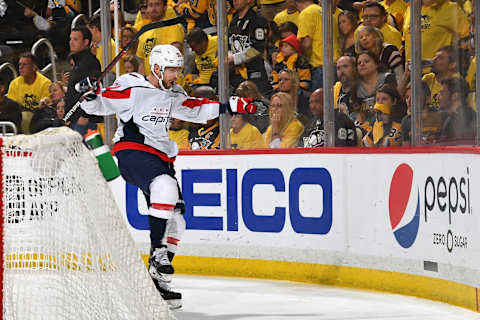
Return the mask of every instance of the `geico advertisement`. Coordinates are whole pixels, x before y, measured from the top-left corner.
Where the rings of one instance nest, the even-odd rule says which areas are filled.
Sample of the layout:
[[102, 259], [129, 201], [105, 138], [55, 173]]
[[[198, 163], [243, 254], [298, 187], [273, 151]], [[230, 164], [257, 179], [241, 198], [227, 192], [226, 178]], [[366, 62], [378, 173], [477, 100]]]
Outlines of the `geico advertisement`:
[[476, 193], [479, 189], [478, 180], [478, 155], [448, 154], [416, 155], [381, 155], [374, 157], [367, 164], [360, 161], [351, 161], [348, 174], [348, 182], [361, 181], [362, 187], [348, 186], [351, 201], [348, 205], [351, 237], [358, 240], [350, 242], [355, 252], [385, 256], [386, 255], [476, 268], [480, 269], [480, 237], [478, 232], [480, 224], [478, 213]]
[[[343, 216], [344, 206], [338, 195], [342, 192], [343, 170], [340, 156], [297, 155], [270, 155], [249, 155], [179, 156], [175, 164], [177, 175], [186, 205], [186, 231], [181, 243], [202, 244], [227, 244], [289, 248], [343, 250]], [[143, 195], [137, 188], [129, 185], [119, 178], [111, 184], [119, 206], [125, 214], [136, 242], [149, 243], [147, 216], [148, 212]]]

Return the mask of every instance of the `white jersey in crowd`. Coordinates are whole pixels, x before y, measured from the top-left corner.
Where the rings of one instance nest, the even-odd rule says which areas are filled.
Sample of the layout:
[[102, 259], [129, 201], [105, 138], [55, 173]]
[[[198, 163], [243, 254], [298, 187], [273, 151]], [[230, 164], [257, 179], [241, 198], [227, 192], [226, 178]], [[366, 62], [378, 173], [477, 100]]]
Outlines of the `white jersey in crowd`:
[[138, 143], [152, 147], [172, 158], [176, 156], [178, 151], [176, 143], [170, 139], [168, 134], [171, 117], [190, 122], [204, 123], [219, 116], [219, 102], [206, 99], [200, 99], [187, 96], [186, 92], [176, 83], [172, 88], [167, 90], [156, 88], [143, 75], [136, 73], [121, 75], [110, 87], [103, 89], [95, 100], [81, 102], [81, 108], [90, 115], [117, 115], [118, 127], [114, 139], [115, 143], [122, 141]]

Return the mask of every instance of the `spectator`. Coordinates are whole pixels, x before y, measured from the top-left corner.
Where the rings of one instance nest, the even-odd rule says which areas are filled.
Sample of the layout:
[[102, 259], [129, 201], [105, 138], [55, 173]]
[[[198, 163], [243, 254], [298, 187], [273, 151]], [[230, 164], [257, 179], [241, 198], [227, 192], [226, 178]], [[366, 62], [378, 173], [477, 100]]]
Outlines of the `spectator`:
[[58, 102], [57, 101], [56, 108], [57, 118], [59, 119], [63, 119], [65, 115], [65, 101], [66, 100], [62, 99]]
[[49, 105], [35, 110], [30, 124], [30, 132], [33, 134], [41, 131], [47, 128], [52, 127], [58, 127], [63, 126], [63, 121], [58, 118], [57, 112], [56, 105], [51, 104]]
[[[99, 14], [98, 14], [91, 17], [87, 23], [87, 27], [90, 31], [92, 35], [91, 46], [92, 53], [94, 54], [100, 63], [101, 67], [103, 71], [105, 66], [103, 60], [103, 47], [106, 43], [102, 40], [101, 23], [101, 18]], [[112, 61], [115, 56], [115, 41], [110, 37], [110, 56], [107, 60], [107, 65]], [[115, 72], [115, 68], [113, 68], [112, 71]]]
[[388, 14], [390, 14], [392, 18], [393, 18], [391, 23], [389, 23], [397, 29], [397, 30], [402, 31], [403, 29], [404, 16], [406, 12], [409, 8], [407, 3], [403, 0], [384, 0], [379, 2], [379, 4], [383, 6]]
[[311, 89], [314, 90], [318, 88], [323, 88], [323, 44], [322, 21], [322, 8], [311, 0], [296, 0], [297, 7], [300, 13], [298, 20], [298, 32], [297, 37], [301, 42], [302, 52], [310, 59], [310, 63], [312, 66], [312, 85]]
[[149, 19], [146, 1], [145, 1], [141, 3], [140, 8], [137, 14], [133, 27], [137, 32], [145, 25], [151, 23], [151, 20]]
[[290, 95], [283, 92], [279, 92], [272, 95], [270, 106], [270, 121], [271, 125], [269, 126], [264, 134], [264, 138], [265, 144], [272, 148], [289, 148], [297, 146], [304, 129], [303, 125], [296, 119], [294, 105]]
[[179, 16], [183, 16], [187, 19], [188, 23], [188, 33], [194, 28], [198, 28], [202, 30], [207, 34], [216, 34], [216, 4], [214, 0], [187, 0], [185, 1], [178, 1], [178, 4], [174, 6], [175, 11]]
[[[299, 147], [321, 147], [325, 146], [326, 140], [326, 133], [324, 128], [323, 113], [324, 115], [323, 94], [323, 89], [316, 89], [310, 97], [310, 109], [313, 115], [313, 117], [303, 133], [302, 137], [299, 141]], [[334, 131], [335, 137], [335, 146], [340, 147], [353, 146], [357, 146], [357, 134], [355, 126], [351, 119], [345, 114], [337, 109], [334, 112], [334, 118], [335, 127]]]
[[286, 0], [286, 9], [285, 9], [277, 14], [275, 16], [273, 20], [279, 26], [286, 22], [291, 22], [295, 24], [296, 25], [298, 24], [298, 20], [299, 12], [296, 7], [295, 0]]
[[451, 46], [445, 46], [440, 48], [439, 48], [434, 57], [431, 72], [424, 75], [422, 79], [424, 81], [428, 84], [430, 91], [432, 95], [432, 101], [431, 105], [436, 108], [439, 108], [439, 98], [438, 96], [442, 87], [440, 83], [442, 79], [452, 78], [456, 77], [460, 77], [460, 75], [457, 71], [457, 51], [455, 47]]
[[349, 11], [344, 11], [339, 14], [338, 21], [339, 32], [340, 42], [341, 55], [346, 55], [355, 56], [355, 42], [354, 35], [356, 28], [357, 30], [358, 22], [357, 16], [353, 12]]
[[[89, 76], [99, 77], [100, 73], [100, 64], [96, 57], [90, 52], [91, 39], [92, 35], [88, 28], [81, 26], [83, 27], [73, 28], [70, 34], [70, 48], [74, 62], [74, 66], [69, 76], [65, 98], [65, 113], [68, 113], [70, 110], [80, 98], [82, 95], [75, 90], [75, 84], [81, 80]], [[79, 108], [72, 116], [69, 124], [72, 129], [78, 132], [83, 136], [87, 131], [89, 129], [96, 129], [96, 125], [95, 122], [101, 122], [103, 118], [91, 116], [87, 116], [85, 112]]]
[[275, 16], [280, 12], [286, 8], [285, 0], [260, 0], [261, 6], [261, 7], [260, 11], [263, 17], [268, 21], [273, 21]]
[[296, 72], [299, 78], [299, 84], [301, 88], [308, 91], [311, 83], [311, 66], [308, 62], [307, 58], [301, 55], [300, 43], [294, 34], [283, 39], [280, 43], [280, 53], [277, 55], [274, 69], [272, 73], [273, 79], [273, 88], [278, 91], [279, 83], [279, 73], [284, 70], [290, 69]]
[[[183, 27], [179, 24], [176, 25], [153, 29], [146, 32], [139, 37], [139, 42], [136, 54], [141, 60], [139, 72], [148, 76], [151, 72], [148, 59], [152, 48], [156, 45], [163, 44], [171, 44], [177, 47], [181, 51], [183, 51], [183, 44], [185, 35]], [[149, 18], [153, 23], [172, 18], [168, 13], [167, 6], [167, 0], [147, 0], [147, 10]], [[175, 12], [171, 13], [175, 16]]]
[[185, 121], [179, 119], [173, 118], [171, 118], [170, 121], [169, 134], [169, 138], [177, 143], [178, 149], [181, 150], [188, 150], [189, 148], [189, 139], [188, 141], [189, 132], [185, 127]]
[[442, 87], [439, 94], [439, 104], [442, 114], [442, 122], [440, 132], [440, 140], [449, 143], [462, 143], [472, 144], [474, 141], [476, 131], [476, 114], [467, 104], [468, 85], [464, 79], [460, 78], [447, 78], [440, 81]]
[[65, 89], [62, 82], [58, 81], [51, 83], [49, 87], [49, 97], [46, 97], [41, 100], [39, 104], [39, 108], [41, 108], [45, 107], [49, 105], [56, 105], [59, 101], [65, 97]]
[[287, 69], [280, 72], [279, 79], [279, 86], [278, 91], [283, 92], [289, 94], [292, 99], [294, 109], [297, 114], [299, 120], [304, 124], [308, 123], [312, 115], [309, 106], [309, 96], [306, 91], [299, 87], [299, 80], [298, 76], [296, 72], [290, 69]]
[[357, 52], [367, 50], [372, 52], [379, 58], [379, 62], [383, 69], [395, 74], [398, 82], [402, 78], [404, 71], [404, 62], [402, 56], [398, 50], [394, 45], [384, 42], [383, 36], [379, 29], [369, 26], [363, 26], [358, 29], [356, 36], [355, 46]]
[[[191, 151], [192, 150], [220, 149], [220, 134], [219, 119], [215, 118], [208, 121], [205, 125], [192, 124], [190, 128], [188, 138]], [[195, 88], [193, 94], [196, 97], [207, 98], [211, 100], [215, 100], [215, 92], [211, 87], [207, 86], [200, 86]]]
[[10, 99], [5, 95], [7, 86], [7, 81], [2, 77], [0, 77], [0, 121], [9, 121], [14, 123], [18, 131], [21, 132], [22, 113], [22, 109], [19, 103], [15, 101]]
[[291, 35], [295, 35], [296, 36], [298, 32], [298, 28], [296, 24], [292, 22], [288, 21], [281, 24], [278, 31], [280, 36], [280, 39], [283, 39]]
[[254, 82], [248, 81], [243, 81], [238, 87], [235, 92], [236, 95], [240, 97], [254, 98], [257, 109], [254, 115], [250, 115], [249, 120], [259, 131], [263, 134], [269, 125], [269, 101], [263, 97]]
[[394, 45], [397, 49], [401, 50], [402, 46], [402, 35], [399, 31], [389, 24], [387, 22], [387, 12], [383, 6], [376, 2], [368, 2], [365, 6], [363, 10], [363, 25], [370, 26], [378, 28], [383, 35], [384, 42]]
[[344, 56], [337, 60], [337, 77], [339, 81], [333, 86], [333, 95], [334, 99], [335, 109], [338, 109], [349, 116], [354, 122], [358, 116], [354, 112], [354, 99], [356, 95], [354, 91], [356, 90], [356, 82], [358, 77], [357, 72], [356, 61], [354, 57], [350, 56]]
[[216, 63], [218, 43], [217, 42], [217, 36], [213, 36], [207, 35], [201, 28], [194, 28], [188, 35], [186, 39], [189, 45], [195, 53], [195, 71], [192, 73], [195, 75], [193, 84], [198, 85], [208, 85], [213, 72], [217, 69]]
[[248, 119], [248, 115], [242, 114], [238, 114], [232, 116], [230, 120], [230, 144], [232, 149], [251, 149], [266, 148], [263, 138], [259, 130], [254, 126], [249, 123]]
[[373, 126], [363, 138], [363, 142], [366, 147], [377, 147], [382, 146], [386, 147], [391, 146], [400, 146], [402, 142], [401, 135], [401, 119], [405, 113], [405, 109], [402, 100], [395, 87], [390, 85], [384, 85], [377, 90], [376, 97], [376, 102], [374, 107], [375, 119]]
[[33, 116], [33, 112], [38, 106], [41, 99], [48, 97], [49, 93], [48, 88], [51, 83], [51, 81], [40, 73], [38, 72], [38, 68], [35, 56], [28, 52], [27, 52], [20, 55], [19, 64], [19, 76], [10, 82], [7, 96], [18, 103], [22, 106], [22, 118], [21, 131], [27, 135], [29, 132], [30, 122]]
[[[130, 61], [130, 64], [134, 64], [135, 73], [139, 71], [139, 66], [142, 62], [136, 55], [135, 57], [138, 45], [138, 40], [135, 40], [133, 44], [126, 51], [126, 55], [122, 56], [120, 60], [120, 74], [128, 73], [133, 71], [125, 71], [125, 65], [127, 57], [133, 56], [138, 61], [134, 62]], [[120, 36], [120, 48], [126, 48], [126, 47], [130, 41], [134, 40], [136, 34], [136, 30], [132, 27], [125, 26], [121, 29]], [[132, 65], [129, 66], [132, 67]]]
[[390, 73], [380, 72], [377, 58], [374, 53], [367, 51], [361, 51], [358, 56], [357, 61], [357, 70], [359, 77], [358, 85], [356, 91], [356, 102], [359, 106], [359, 112], [356, 121], [358, 121], [364, 133], [370, 129], [370, 125], [375, 121], [375, 115], [373, 111], [375, 103], [375, 97], [377, 89], [381, 87], [385, 83], [391, 84], [396, 86], [396, 80], [394, 75]]
[[[421, 143], [423, 144], [432, 145], [436, 143], [439, 137], [439, 133], [441, 124], [441, 114], [437, 109], [430, 106], [431, 95], [430, 90], [426, 82], [422, 80], [421, 93]], [[402, 141], [403, 146], [411, 146], [411, 110], [412, 104], [410, 82], [405, 93], [405, 100], [407, 107], [407, 115], [403, 118], [401, 123]]]
[[[439, 48], [450, 45], [456, 46], [455, 39], [468, 37], [470, 32], [470, 24], [466, 15], [456, 2], [445, 0], [422, 0], [421, 16], [422, 18], [421, 38], [422, 48], [422, 60], [432, 59], [435, 55]], [[410, 58], [410, 43], [411, 39], [410, 28], [410, 10], [406, 10], [403, 28], [403, 34], [405, 38], [405, 52], [407, 62]]]
[[263, 56], [267, 43], [267, 33], [265, 29], [267, 23], [264, 17], [260, 14], [254, 11], [249, 4], [249, 0], [235, 0], [234, 4], [236, 11], [228, 27], [229, 49], [228, 62], [230, 66], [234, 67], [234, 71], [230, 73], [230, 83], [235, 89], [242, 81], [249, 80], [255, 82], [262, 95], [267, 97], [270, 96], [272, 90], [265, 67]]
[[128, 55], [123, 59], [124, 63], [124, 73], [127, 73], [138, 72], [139, 68], [139, 62], [136, 56]]

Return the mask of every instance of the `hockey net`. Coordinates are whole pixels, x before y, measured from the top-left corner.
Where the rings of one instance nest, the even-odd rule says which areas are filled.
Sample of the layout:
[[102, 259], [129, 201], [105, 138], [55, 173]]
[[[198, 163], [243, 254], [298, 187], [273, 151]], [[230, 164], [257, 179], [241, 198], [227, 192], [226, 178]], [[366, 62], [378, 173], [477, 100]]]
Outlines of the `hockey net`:
[[98, 168], [95, 158], [83, 144], [80, 135], [66, 128], [48, 129], [40, 134], [26, 136], [22, 135], [2, 138], [1, 157], [2, 196], [3, 228], [3, 319], [175, 319], [155, 287], [149, 276], [118, 208], [108, 185]]

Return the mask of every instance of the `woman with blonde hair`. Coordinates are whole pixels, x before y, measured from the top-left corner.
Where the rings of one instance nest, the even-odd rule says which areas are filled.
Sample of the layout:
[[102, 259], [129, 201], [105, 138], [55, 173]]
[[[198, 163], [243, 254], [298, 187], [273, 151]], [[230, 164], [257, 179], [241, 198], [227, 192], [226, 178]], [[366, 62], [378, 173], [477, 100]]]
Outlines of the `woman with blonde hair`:
[[296, 72], [290, 69], [286, 69], [281, 71], [279, 75], [279, 83], [278, 92], [283, 92], [289, 94], [292, 99], [293, 107], [298, 116], [298, 118], [304, 125], [308, 123], [312, 116], [309, 106], [309, 98], [307, 93], [299, 85], [299, 78]]
[[300, 121], [296, 118], [294, 105], [291, 97], [289, 94], [282, 92], [277, 92], [271, 98], [269, 115], [271, 125], [269, 126], [264, 134], [264, 138], [265, 144], [272, 148], [289, 148], [297, 146], [299, 139], [304, 131], [304, 127]]
[[395, 74], [397, 81], [401, 79], [404, 73], [404, 60], [397, 47], [391, 44], [384, 42], [384, 38], [382, 32], [378, 29], [372, 26], [363, 26], [358, 29], [355, 38], [355, 47], [357, 54], [363, 51], [369, 51], [379, 58], [379, 64], [384, 70]]

